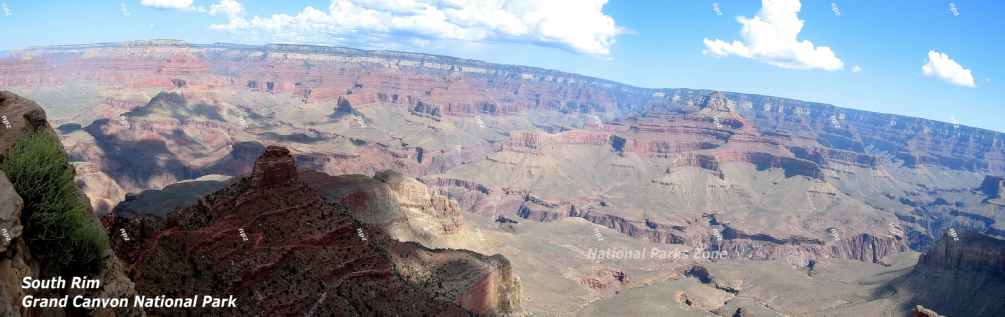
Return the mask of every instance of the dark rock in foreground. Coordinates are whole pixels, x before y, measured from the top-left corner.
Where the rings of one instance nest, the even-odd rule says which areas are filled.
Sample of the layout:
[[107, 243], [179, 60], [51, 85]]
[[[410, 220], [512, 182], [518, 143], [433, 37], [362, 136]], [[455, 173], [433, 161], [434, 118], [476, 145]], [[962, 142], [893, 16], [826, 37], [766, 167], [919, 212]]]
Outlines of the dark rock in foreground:
[[912, 303], [921, 304], [937, 312], [951, 316], [1005, 316], [1005, 241], [974, 233], [947, 233], [926, 253], [922, 255], [912, 272], [896, 283], [899, 289], [910, 295]]
[[[153, 233], [148, 231], [131, 242], [116, 242], [116, 249], [129, 250], [130, 272], [141, 294], [174, 297], [201, 295], [238, 297], [239, 308], [189, 312], [231, 316], [247, 315], [384, 316], [464, 316], [472, 312], [483, 314], [505, 314], [519, 308], [516, 303], [498, 299], [510, 296], [499, 292], [498, 281], [513, 281], [511, 274], [508, 261], [500, 256], [487, 257], [473, 252], [456, 250], [432, 250], [415, 243], [397, 242], [379, 227], [356, 221], [349, 209], [328, 201], [299, 179], [293, 159], [286, 148], [269, 147], [256, 163], [252, 176], [233, 181], [230, 186], [204, 197], [195, 205], [171, 212], [161, 227], [155, 218], [112, 219], [108, 222], [111, 229], [120, 228], [137, 231], [142, 227], [160, 229]], [[185, 315], [177, 310], [154, 310], [163, 315]]]

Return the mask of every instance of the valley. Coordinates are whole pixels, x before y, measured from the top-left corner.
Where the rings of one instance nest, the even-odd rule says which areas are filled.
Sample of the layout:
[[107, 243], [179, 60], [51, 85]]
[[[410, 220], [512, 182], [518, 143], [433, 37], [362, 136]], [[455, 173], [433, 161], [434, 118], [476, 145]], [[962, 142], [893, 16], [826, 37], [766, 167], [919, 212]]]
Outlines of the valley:
[[[285, 300], [242, 307], [243, 312], [303, 313], [293, 307], [370, 309], [366, 300], [343, 295], [374, 285], [397, 285], [412, 291], [396, 294], [384, 288], [370, 300], [429, 303], [414, 312], [542, 316], [590, 316], [672, 314], [676, 316], [906, 316], [919, 305], [953, 316], [1005, 313], [999, 295], [1005, 280], [1000, 250], [1005, 238], [1005, 134], [967, 126], [769, 96], [682, 88], [649, 89], [558, 71], [423, 54], [302, 45], [193, 44], [162, 40], [35, 48], [0, 52], [0, 88], [39, 102], [73, 163], [77, 183], [110, 233], [112, 248], [141, 294], [183, 289], [236, 291], [240, 303], [261, 295]], [[346, 258], [352, 254], [374, 274], [363, 277], [341, 269], [322, 273], [333, 281], [360, 281], [354, 286], [314, 285], [302, 268], [325, 271], [315, 259]], [[296, 290], [300, 282], [311, 285], [299, 294], [261, 294], [264, 283]], [[948, 289], [983, 289], [962, 301], [942, 300]], [[225, 285], [200, 284], [185, 278], [198, 273], [233, 282]], [[597, 250], [644, 253], [642, 257], [596, 257]], [[6, 105], [1, 109], [20, 128], [24, 111]], [[281, 281], [269, 273], [272, 269], [297, 271]], [[654, 249], [687, 257], [649, 257]], [[116, 238], [122, 228], [134, 242]], [[942, 261], [939, 257], [964, 258], [964, 262]], [[233, 246], [251, 242], [251, 250]]]

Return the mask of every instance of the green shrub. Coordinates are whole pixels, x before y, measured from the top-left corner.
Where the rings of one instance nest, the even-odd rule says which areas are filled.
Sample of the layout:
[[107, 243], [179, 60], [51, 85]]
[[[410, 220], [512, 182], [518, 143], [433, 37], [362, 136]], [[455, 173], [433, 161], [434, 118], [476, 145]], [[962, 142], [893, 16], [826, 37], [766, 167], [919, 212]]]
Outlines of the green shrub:
[[0, 165], [25, 203], [21, 218], [24, 229], [24, 238], [33, 255], [38, 258], [45, 268], [59, 274], [97, 273], [101, 268], [102, 256], [108, 245], [108, 240], [101, 225], [88, 215], [90, 209], [87, 202], [76, 191], [73, 171], [58, 139], [52, 132], [30, 132], [11, 148], [6, 158]]

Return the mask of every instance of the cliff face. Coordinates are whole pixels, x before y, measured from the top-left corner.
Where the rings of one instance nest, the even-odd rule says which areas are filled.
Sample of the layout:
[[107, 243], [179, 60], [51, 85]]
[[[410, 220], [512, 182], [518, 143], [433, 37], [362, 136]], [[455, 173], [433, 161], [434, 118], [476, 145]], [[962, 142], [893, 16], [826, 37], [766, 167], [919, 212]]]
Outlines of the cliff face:
[[[732, 93], [723, 93], [710, 97], [711, 91], [684, 89], [644, 89], [586, 76], [530, 67], [494, 64], [472, 60], [412, 53], [298, 45], [247, 46], [223, 44], [197, 45], [174, 41], [138, 41], [132, 42], [52, 47], [12, 51], [0, 58], [0, 85], [28, 89], [82, 82], [112, 89], [130, 88], [179, 89], [194, 92], [224, 89], [247, 90], [294, 97], [305, 105], [334, 102], [341, 98], [353, 104], [402, 104], [425, 115], [502, 115], [530, 111], [555, 111], [572, 116], [587, 114], [607, 119], [632, 115], [680, 112], [714, 125], [743, 130], [744, 125], [755, 125], [762, 133], [769, 132], [780, 140], [793, 141], [809, 138], [813, 142], [796, 145], [807, 155], [835, 163], [870, 166], [875, 158], [864, 151], [870, 147], [889, 152], [902, 164], [909, 166], [934, 165], [969, 171], [987, 171], [994, 175], [1005, 175], [1005, 138], [1000, 133], [928, 120], [840, 108], [830, 105], [766, 96]], [[121, 110], [121, 98], [109, 98], [104, 104]], [[664, 146], [640, 139], [639, 149]], [[734, 134], [741, 131], [720, 130], [717, 135]], [[746, 138], [747, 130], [734, 138]], [[702, 146], [694, 143], [673, 146]], [[695, 127], [678, 127], [693, 131]]]
[[353, 211], [354, 217], [366, 223], [380, 226], [386, 230], [396, 239], [403, 241], [414, 241], [429, 245], [443, 245], [451, 240], [464, 239], [463, 212], [456, 202], [434, 192], [423, 183], [394, 171], [387, 170], [378, 173], [373, 177], [358, 175], [346, 175], [334, 176], [312, 171], [302, 171], [301, 176], [305, 183], [317, 190], [328, 199], [338, 202]]
[[[272, 93], [294, 95], [306, 103], [334, 100], [350, 91], [348, 99], [354, 103], [382, 102], [415, 105], [421, 100], [427, 109], [437, 108], [444, 113], [512, 113], [539, 107], [575, 112], [618, 111], [649, 97], [650, 91], [568, 73], [521, 66], [500, 65], [449, 57], [387, 51], [373, 51], [301, 45], [244, 46], [223, 44], [195, 45], [149, 41], [59, 47], [11, 52], [9, 58], [0, 60], [0, 86], [55, 85], [73, 80], [115, 84], [125, 88], [157, 87], [164, 89], [177, 88], [181, 82], [190, 89], [232, 87]], [[445, 87], [434, 78], [446, 76], [458, 79]], [[21, 71], [24, 76], [7, 76]]]
[[[808, 154], [819, 153], [821, 159], [829, 163], [868, 165], [873, 158], [868, 158], [869, 148], [891, 154], [899, 164], [912, 167], [926, 165], [943, 167], [955, 170], [978, 171], [988, 171], [995, 176], [1005, 173], [1005, 136], [997, 132], [930, 120], [841, 108], [831, 105], [775, 97], [725, 92], [721, 93], [747, 121], [757, 125], [760, 131], [770, 133], [781, 140], [806, 148]], [[699, 90], [677, 89], [670, 94], [670, 105], [700, 101], [711, 91]], [[805, 145], [800, 141], [812, 141]]]
[[[360, 222], [349, 209], [327, 200], [298, 176], [293, 158], [286, 148], [269, 147], [255, 163], [251, 176], [235, 180], [232, 184], [201, 199], [195, 205], [170, 212], [161, 225], [158, 218], [109, 215], [110, 230], [124, 229], [137, 235], [133, 241], [115, 244], [116, 249], [129, 254], [130, 273], [142, 294], [174, 294], [180, 296], [199, 294], [236, 295], [240, 304], [238, 309], [221, 312], [225, 315], [261, 314], [287, 315], [314, 312], [320, 315], [383, 314], [464, 316], [468, 311], [483, 314], [506, 314], [519, 310], [518, 283], [510, 274], [509, 263], [500, 256], [489, 257], [466, 251], [432, 250], [415, 243], [404, 243], [393, 239], [382, 225]], [[171, 315], [170, 311], [158, 312]]]
[[974, 233], [958, 233], [954, 236], [947, 232], [928, 252], [923, 254], [910, 274], [894, 284], [911, 298], [912, 303], [921, 304], [937, 312], [951, 316], [997, 316], [1005, 314], [1005, 302], [1001, 299], [1005, 291], [1005, 241]]
[[4, 173], [0, 170], [0, 227], [5, 233], [0, 249], [3, 255], [0, 259], [0, 304], [0, 314], [7, 316], [20, 316], [26, 313], [20, 304], [20, 299], [27, 295], [24, 290], [20, 288], [21, 279], [37, 271], [37, 264], [33, 263], [21, 238], [23, 227], [20, 223], [21, 210], [23, 203]]
[[913, 317], [943, 317], [945, 316], [941, 315], [934, 311], [926, 308], [921, 305], [917, 305], [912, 311], [910, 316]]
[[991, 201], [995, 200], [1001, 202], [1005, 199], [1002, 198], [1003, 192], [1005, 192], [1005, 178], [1001, 177], [993, 176], [986, 176], [984, 180], [978, 189], [981, 193], [985, 195], [987, 200]]
[[[35, 290], [25, 290], [20, 287], [22, 279], [26, 276], [41, 278], [63, 274], [59, 272], [51, 272], [44, 270], [38, 259], [32, 256], [33, 251], [26, 243], [23, 233], [25, 225], [22, 215], [23, 201], [4, 172], [0, 170], [0, 245], [0, 314], [4, 316], [33, 316], [44, 313], [48, 316], [63, 316], [69, 314], [79, 314], [83, 312], [60, 309], [28, 310], [21, 305], [21, 299], [28, 295], [41, 296], [43, 291]], [[28, 133], [32, 131], [47, 133], [55, 133], [48, 124], [45, 113], [36, 103], [5, 91], [0, 91], [0, 112], [3, 116], [0, 128], [0, 162], [4, 159], [10, 148]], [[125, 274], [121, 262], [111, 250], [106, 250], [97, 278], [101, 280], [101, 288], [84, 291], [81, 295], [97, 298], [130, 297], [135, 294], [133, 284]], [[100, 309], [88, 312], [97, 316], [145, 316], [143, 309], [132, 308], [128, 309]], [[96, 216], [88, 209], [88, 216], [97, 221]], [[83, 197], [83, 193], [77, 190], [76, 194]]]

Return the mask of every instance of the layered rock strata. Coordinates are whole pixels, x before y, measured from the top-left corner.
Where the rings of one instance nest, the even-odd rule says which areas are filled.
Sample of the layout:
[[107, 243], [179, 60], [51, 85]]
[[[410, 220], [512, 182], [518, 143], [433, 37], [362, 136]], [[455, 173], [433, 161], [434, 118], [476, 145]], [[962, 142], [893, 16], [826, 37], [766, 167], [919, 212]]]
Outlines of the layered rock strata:
[[[159, 219], [119, 217], [107, 221], [112, 230], [124, 229], [139, 236], [133, 241], [116, 245], [117, 249], [129, 250], [130, 275], [135, 279], [140, 293], [185, 296], [196, 294], [236, 295], [242, 304], [236, 309], [212, 312], [225, 315], [264, 314], [373, 315], [466, 315], [470, 312], [487, 315], [502, 315], [519, 311], [519, 283], [510, 270], [508, 261], [500, 256], [489, 257], [466, 251], [428, 249], [417, 243], [405, 243], [395, 240], [382, 226], [358, 221], [352, 210], [330, 201], [300, 178], [289, 150], [279, 147], [269, 147], [255, 163], [252, 175], [235, 180], [232, 184], [199, 200], [195, 205], [175, 210], [159, 225]], [[157, 311], [169, 315], [172, 311]]]

